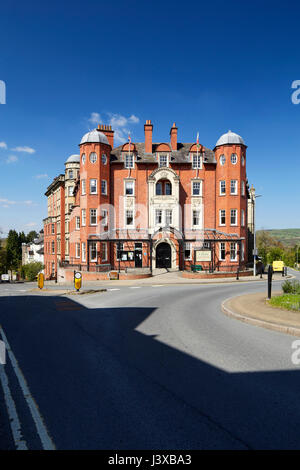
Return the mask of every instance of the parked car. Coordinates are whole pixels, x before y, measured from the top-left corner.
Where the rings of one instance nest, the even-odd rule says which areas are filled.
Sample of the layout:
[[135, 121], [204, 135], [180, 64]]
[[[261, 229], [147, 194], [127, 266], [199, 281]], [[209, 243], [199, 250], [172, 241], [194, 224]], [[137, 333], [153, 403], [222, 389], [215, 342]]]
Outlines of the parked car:
[[1, 282], [10, 282], [10, 279], [9, 274], [2, 274], [1, 277]]

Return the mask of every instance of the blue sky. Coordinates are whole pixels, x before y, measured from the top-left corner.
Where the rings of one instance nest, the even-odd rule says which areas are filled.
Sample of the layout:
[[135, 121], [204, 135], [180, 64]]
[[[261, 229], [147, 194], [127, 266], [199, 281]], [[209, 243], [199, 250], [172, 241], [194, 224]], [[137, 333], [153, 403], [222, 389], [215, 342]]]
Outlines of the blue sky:
[[249, 181], [263, 197], [257, 200], [257, 228], [279, 228], [300, 227], [299, 212], [300, 138], [300, 105], [291, 103], [292, 82], [300, 78], [299, 26], [300, 6], [297, 2], [266, 1], [262, 2], [218, 1], [211, 2], [143, 1], [132, 0], [104, 2], [100, 0], [29, 2], [11, 1], [1, 5], [0, 28], [1, 51], [0, 58], [0, 80], [6, 81], [6, 105], [0, 105], [0, 226], [5, 233], [10, 228], [27, 231], [41, 228], [47, 210], [44, 192], [53, 177], [64, 170], [64, 162], [69, 155], [78, 152], [78, 144], [84, 132], [94, 127], [99, 114], [104, 124], [112, 122], [120, 138], [130, 129], [133, 141], [143, 141], [143, 123], [150, 118], [154, 124], [154, 141], [168, 141], [171, 123], [177, 122], [180, 141], [194, 141], [198, 131], [202, 145], [213, 148], [218, 137], [229, 129], [241, 134], [248, 146], [247, 172]]

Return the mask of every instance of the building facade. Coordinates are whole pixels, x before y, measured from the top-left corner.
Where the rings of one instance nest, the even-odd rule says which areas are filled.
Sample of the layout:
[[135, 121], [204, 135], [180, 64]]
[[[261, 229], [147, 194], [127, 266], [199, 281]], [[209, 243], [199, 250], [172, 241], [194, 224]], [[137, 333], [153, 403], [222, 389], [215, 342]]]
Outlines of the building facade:
[[22, 243], [22, 265], [24, 265], [33, 262], [39, 262], [43, 264], [44, 264], [44, 235], [43, 230], [41, 230], [38, 237], [34, 239], [31, 243]]
[[79, 145], [80, 154], [69, 157], [65, 164], [65, 173], [55, 178], [45, 193], [48, 198], [48, 216], [44, 221], [45, 243], [45, 278], [57, 277], [58, 268], [71, 269], [75, 268], [88, 273], [108, 272], [115, 269], [121, 272], [140, 272], [157, 268], [190, 270], [194, 267], [211, 272], [223, 272], [244, 270], [248, 261], [248, 200], [250, 196], [246, 172], [246, 145], [240, 136], [230, 131], [220, 137], [212, 151], [199, 143], [178, 143], [178, 130], [175, 124], [171, 127], [169, 142], [153, 143], [153, 124], [148, 119], [144, 126], [145, 138], [143, 143], [129, 142], [114, 148], [114, 132], [110, 126], [101, 125], [84, 135]]

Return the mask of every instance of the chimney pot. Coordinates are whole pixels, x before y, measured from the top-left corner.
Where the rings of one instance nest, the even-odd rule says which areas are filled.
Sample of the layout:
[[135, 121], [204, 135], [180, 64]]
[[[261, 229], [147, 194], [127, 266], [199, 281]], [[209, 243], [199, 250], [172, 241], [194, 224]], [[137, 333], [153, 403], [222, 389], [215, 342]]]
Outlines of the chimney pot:
[[172, 128], [171, 126], [170, 135], [170, 142], [172, 150], [177, 151], [177, 130], [178, 130], [174, 121]]
[[148, 153], [152, 153], [152, 137], [153, 125], [151, 124], [151, 120], [146, 120], [146, 122], [144, 126], [145, 138], [145, 152]]

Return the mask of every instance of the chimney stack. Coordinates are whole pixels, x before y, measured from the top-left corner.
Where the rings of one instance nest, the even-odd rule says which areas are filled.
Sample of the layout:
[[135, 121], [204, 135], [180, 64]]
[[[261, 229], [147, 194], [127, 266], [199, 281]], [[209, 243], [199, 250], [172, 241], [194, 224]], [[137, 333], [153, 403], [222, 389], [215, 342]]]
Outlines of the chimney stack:
[[145, 138], [145, 153], [152, 153], [152, 136], [153, 126], [151, 122], [151, 120], [146, 120], [146, 122], [144, 126]]
[[177, 151], [177, 135], [178, 127], [177, 129], [176, 125], [174, 121], [172, 128], [171, 126], [170, 135], [170, 139], [171, 147], [173, 151]]
[[114, 140], [114, 132], [112, 129], [111, 125], [109, 125], [99, 124], [97, 130], [105, 134], [111, 147], [112, 148], [113, 148]]

